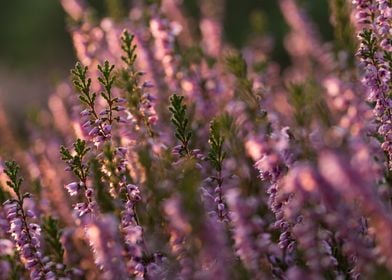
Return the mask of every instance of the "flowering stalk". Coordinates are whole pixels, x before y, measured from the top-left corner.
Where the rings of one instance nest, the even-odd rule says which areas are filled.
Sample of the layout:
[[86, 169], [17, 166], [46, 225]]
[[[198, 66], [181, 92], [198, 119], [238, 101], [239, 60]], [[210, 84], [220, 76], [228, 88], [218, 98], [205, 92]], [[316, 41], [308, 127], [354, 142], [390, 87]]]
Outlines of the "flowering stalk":
[[29, 210], [26, 211], [23, 204], [26, 199], [31, 197], [30, 193], [21, 194], [20, 187], [24, 179], [19, 174], [19, 166], [14, 162], [5, 162], [6, 168], [4, 171], [8, 177], [7, 185], [13, 190], [17, 198], [8, 200], [3, 204], [5, 208], [10, 228], [10, 232], [17, 249], [20, 253], [21, 260], [24, 264], [26, 269], [30, 272], [31, 279], [55, 279], [55, 275], [53, 271], [48, 270], [42, 260], [43, 257], [40, 246], [40, 226], [34, 223], [29, 223], [28, 218], [34, 217], [34, 213]]
[[262, 252], [253, 241], [254, 230], [258, 227], [249, 217], [252, 212], [253, 205], [250, 205], [240, 197], [239, 190], [232, 189], [227, 192], [227, 201], [230, 211], [231, 224], [233, 225], [233, 229], [234, 247], [237, 254], [245, 266], [252, 274], [255, 278], [260, 279], [265, 277], [264, 273], [258, 269], [258, 263], [261, 257], [266, 251]]
[[[19, 262], [19, 257], [16, 250], [14, 243], [10, 237], [9, 226], [6, 215], [5, 207], [0, 209], [0, 270], [2, 272], [4, 279], [20, 279], [26, 272], [23, 266]], [[1, 206], [8, 199], [10, 198], [10, 194], [6, 191], [0, 188], [0, 200]]]
[[207, 1], [201, 1], [201, 11], [203, 18], [200, 23], [200, 28], [203, 36], [202, 43], [203, 48], [206, 54], [213, 57], [218, 57], [221, 52], [222, 46], [222, 38], [221, 36], [223, 31], [222, 20], [224, 12], [225, 2], [224, 0], [220, 0], [214, 3]]
[[224, 194], [222, 188], [223, 183], [222, 168], [223, 161], [226, 155], [223, 149], [224, 139], [221, 134], [218, 121], [216, 119], [211, 122], [210, 127], [210, 134], [209, 139], [210, 149], [208, 157], [216, 171], [216, 176], [209, 177], [216, 182], [216, 187], [214, 190], [215, 195], [214, 200], [216, 207], [216, 211], [218, 214], [218, 219], [221, 221], [228, 221], [228, 214], [225, 203], [223, 198]]
[[90, 149], [87, 146], [84, 140], [77, 139], [77, 140], [74, 144], [74, 155], [66, 148], [62, 146], [60, 151], [62, 158], [68, 165], [68, 170], [73, 172], [76, 177], [78, 177], [79, 182], [72, 182], [65, 186], [71, 196], [76, 196], [82, 191], [84, 191], [84, 196], [87, 202], [80, 202], [75, 204], [74, 208], [77, 212], [79, 217], [81, 217], [88, 213], [95, 215], [98, 210], [97, 208], [97, 204], [94, 198], [94, 189], [88, 185], [88, 178], [90, 167], [86, 162], [85, 158]]
[[384, 263], [388, 267], [392, 267], [392, 255], [390, 249], [392, 245], [391, 230], [392, 232], [392, 218], [386, 210], [380, 200], [376, 195], [371, 185], [366, 184], [361, 180], [359, 178], [358, 173], [344, 158], [332, 151], [324, 151], [319, 158], [319, 166], [320, 172], [323, 177], [348, 203], [352, 203], [354, 200], [360, 202], [362, 206], [360, 210], [364, 216], [368, 218], [369, 225], [372, 229], [377, 245], [378, 251], [380, 255], [380, 262]]
[[192, 133], [188, 125], [190, 121], [186, 115], [186, 106], [184, 103], [184, 97], [174, 94], [170, 98], [170, 104], [169, 109], [172, 114], [171, 122], [172, 122], [176, 129], [175, 134], [176, 138], [180, 141], [181, 145], [177, 146], [172, 150], [181, 157], [186, 156], [191, 156], [192, 152], [190, 149], [189, 144]]
[[98, 79], [104, 89], [99, 95], [105, 100], [106, 104], [105, 108], [99, 112], [96, 111], [97, 94], [91, 91], [91, 78], [87, 77], [88, 66], [84, 67], [79, 63], [76, 64], [75, 68], [71, 71], [73, 75], [73, 82], [80, 94], [79, 99], [87, 108], [81, 112], [82, 117], [88, 117], [88, 120], [84, 122], [83, 127], [88, 130], [88, 134], [93, 140], [93, 141], [97, 146], [101, 143], [111, 138], [111, 133], [113, 122], [115, 121], [119, 122], [124, 120], [120, 115], [115, 115], [115, 112], [125, 111], [125, 108], [121, 105], [125, 100], [118, 97], [113, 97], [112, 88], [116, 78], [113, 74], [114, 69], [114, 65], [110, 65], [108, 61], [105, 61], [103, 65], [98, 65], [98, 69], [101, 75]]
[[181, 206], [181, 201], [179, 197], [175, 196], [166, 201], [164, 205], [164, 210], [167, 216], [170, 217], [169, 224], [168, 228], [170, 236], [169, 243], [172, 253], [176, 258], [179, 264], [179, 273], [182, 277], [186, 278], [190, 278], [194, 271], [194, 267], [192, 259], [189, 255], [188, 250], [189, 250], [188, 246], [191, 246], [191, 242], [185, 242], [186, 236], [190, 235], [192, 229], [183, 212]]
[[122, 188], [127, 184], [127, 159], [126, 161], [127, 153], [127, 148], [123, 147], [114, 148], [108, 145], [103, 148], [103, 153], [101, 161], [101, 169], [104, 176], [105, 182], [109, 183], [109, 191], [110, 195], [114, 198], [118, 198]]
[[[235, 53], [231, 53], [225, 57], [225, 61], [228, 71], [234, 75], [236, 79], [236, 89], [235, 93], [237, 98], [246, 105], [246, 111], [245, 113], [249, 119], [255, 119], [256, 121], [261, 123], [265, 121], [267, 115], [265, 110], [260, 107], [260, 102], [262, 98], [259, 92], [255, 92], [252, 87], [254, 82], [248, 77], [247, 73], [248, 69], [247, 64], [242, 55], [239, 53], [233, 52]], [[251, 125], [251, 122], [248, 122], [247, 125]]]
[[331, 277], [337, 277], [337, 262], [332, 253], [330, 232], [319, 225], [328, 210], [324, 207], [317, 209], [314, 205], [318, 205], [323, 202], [317, 188], [329, 188], [325, 185], [320, 186], [323, 182], [318, 177], [315, 171], [304, 163], [302, 164], [298, 163], [288, 172], [287, 176], [283, 178], [281, 185], [282, 190], [279, 195], [282, 196], [288, 195], [292, 196], [285, 206], [284, 216], [287, 223], [290, 224], [291, 229], [290, 234], [291, 240], [288, 246], [288, 251], [303, 250], [303, 257], [310, 272], [314, 275], [331, 275]]
[[120, 70], [120, 87], [126, 91], [127, 95], [126, 97], [128, 101], [128, 108], [131, 114], [130, 118], [135, 122], [135, 126], [140, 129], [140, 128], [144, 127], [149, 137], [154, 137], [156, 133], [153, 128], [158, 119], [154, 107], [154, 102], [155, 98], [152, 94], [148, 92], [153, 86], [152, 82], [146, 81], [141, 84], [140, 79], [143, 73], [135, 69], [135, 63], [137, 58], [136, 51], [137, 46], [133, 43], [134, 39], [134, 35], [130, 35], [128, 31], [124, 29], [121, 39], [121, 48], [125, 54], [121, 58], [126, 65], [126, 67]]
[[128, 259], [127, 264], [127, 268], [130, 274], [139, 277], [144, 277], [145, 272], [145, 268], [142, 263], [144, 239], [143, 238], [143, 229], [139, 223], [136, 213], [136, 203], [141, 200], [140, 191], [136, 185], [129, 184], [122, 188], [125, 196], [123, 207], [121, 214], [121, 229], [124, 236], [126, 254]]
[[391, 142], [392, 124], [391, 98], [392, 86], [392, 82], [391, 78], [392, 74], [392, 49], [391, 36], [389, 32], [391, 29], [391, 16], [392, 4], [388, 1], [375, 1], [367, 0], [367, 1], [353, 0], [356, 10], [356, 17], [361, 29], [358, 35], [360, 42], [359, 50], [357, 54], [364, 68], [363, 82], [368, 92], [368, 100], [375, 104], [374, 111], [378, 125], [378, 132], [381, 137], [383, 142], [381, 146], [387, 155], [387, 164], [392, 170], [392, 146]]
[[179, 83], [177, 77], [177, 72], [179, 67], [176, 55], [174, 49], [175, 37], [178, 31], [174, 30], [174, 24], [172, 24], [166, 19], [156, 16], [151, 19], [150, 24], [150, 29], [151, 33], [155, 40], [155, 58], [162, 63], [163, 68], [167, 84], [170, 91], [176, 91], [180, 89]]

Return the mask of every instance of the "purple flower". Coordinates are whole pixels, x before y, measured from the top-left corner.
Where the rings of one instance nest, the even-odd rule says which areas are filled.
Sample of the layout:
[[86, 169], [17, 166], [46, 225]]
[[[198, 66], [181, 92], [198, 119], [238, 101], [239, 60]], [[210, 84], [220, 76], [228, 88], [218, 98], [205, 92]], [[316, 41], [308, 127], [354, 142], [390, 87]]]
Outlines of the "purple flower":
[[392, 171], [392, 153], [390, 136], [392, 131], [386, 128], [392, 123], [392, 114], [390, 108], [391, 100], [390, 91], [392, 90], [391, 77], [392, 73], [391, 62], [387, 60], [387, 56], [391, 57], [392, 46], [390, 30], [392, 30], [392, 24], [390, 15], [392, 7], [390, 1], [379, 0], [375, 1], [360, 1], [354, 0], [353, 2], [356, 8], [358, 23], [362, 25], [359, 33], [360, 45], [358, 55], [364, 67], [364, 77], [363, 82], [367, 89], [369, 100], [376, 103], [374, 110], [377, 122], [380, 128], [379, 133], [383, 138], [383, 142], [380, 147], [388, 154], [388, 166]]
[[15, 254], [14, 253], [14, 246], [12, 242], [10, 240], [6, 239], [0, 239], [0, 256], [11, 255]]
[[16, 247], [20, 254], [25, 265], [26, 269], [30, 271], [30, 277], [33, 279], [41, 279], [45, 273], [45, 270], [41, 261], [42, 255], [40, 251], [40, 227], [36, 224], [32, 223], [28, 224], [26, 220], [25, 212], [17, 200], [9, 200], [4, 203], [4, 205], [10, 227], [10, 233], [14, 240]]
[[75, 182], [72, 182], [65, 186], [65, 187], [71, 196], [73, 196], [77, 195], [81, 187], [79, 183]]

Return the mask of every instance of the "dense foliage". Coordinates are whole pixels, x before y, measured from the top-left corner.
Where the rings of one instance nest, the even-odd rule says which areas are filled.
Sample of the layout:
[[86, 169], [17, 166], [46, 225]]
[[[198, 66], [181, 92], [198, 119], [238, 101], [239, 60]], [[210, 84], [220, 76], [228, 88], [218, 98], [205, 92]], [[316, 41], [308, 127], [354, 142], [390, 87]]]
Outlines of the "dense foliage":
[[48, 101], [48, 110], [43, 109], [34, 122], [28, 122], [29, 135], [22, 139], [11, 132], [6, 115], [0, 114], [1, 171], [0, 176], [0, 279], [342, 279], [392, 279], [392, 271], [392, 27], [392, 2], [388, 0], [330, 0], [331, 22], [335, 30], [335, 41], [326, 43], [321, 40], [316, 27], [295, 0], [277, 0], [290, 30], [284, 41], [292, 62], [290, 68], [282, 69], [270, 57], [273, 43], [268, 36], [254, 38], [242, 50], [236, 50], [223, 40], [222, 9], [223, 1], [200, 0], [198, 21], [187, 15], [180, 0], [135, 1], [127, 18], [121, 9], [117, 17], [99, 19], [87, 2], [80, 0], [61, 0], [69, 19], [69, 29], [79, 61], [71, 71], [71, 79], [60, 83]]

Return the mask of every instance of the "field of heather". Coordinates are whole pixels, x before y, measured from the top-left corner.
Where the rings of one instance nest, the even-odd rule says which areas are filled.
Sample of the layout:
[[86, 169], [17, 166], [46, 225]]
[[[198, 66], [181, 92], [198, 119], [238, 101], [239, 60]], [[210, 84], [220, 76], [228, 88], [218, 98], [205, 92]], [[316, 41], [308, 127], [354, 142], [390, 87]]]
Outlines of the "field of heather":
[[55, 1], [37, 0], [35, 4], [10, 1], [0, 8], [0, 186], [0, 279], [169, 280], [328, 280], [392, 280], [392, 0], [386, 0], [132, 0], [61, 0]]

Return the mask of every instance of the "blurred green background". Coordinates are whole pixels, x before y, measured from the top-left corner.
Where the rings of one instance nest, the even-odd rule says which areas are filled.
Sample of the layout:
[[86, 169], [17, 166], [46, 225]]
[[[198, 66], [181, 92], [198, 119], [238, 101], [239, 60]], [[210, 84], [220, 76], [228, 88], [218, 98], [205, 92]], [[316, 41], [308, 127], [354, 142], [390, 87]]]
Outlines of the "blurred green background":
[[[66, 18], [59, 1], [51, 0], [37, 0], [31, 1], [19, 0], [1, 1], [0, 8], [0, 100], [6, 103], [8, 110], [16, 107], [18, 111], [45, 106], [46, 98], [57, 82], [68, 77], [69, 69], [74, 65], [75, 59], [71, 41], [66, 29]], [[290, 61], [284, 49], [281, 41], [288, 29], [279, 10], [277, 1], [269, 0], [226, 0], [224, 27], [226, 39], [237, 47], [242, 47], [251, 36], [267, 34], [275, 38], [276, 44], [272, 54], [271, 59], [279, 62], [283, 67], [289, 65]], [[329, 22], [328, 0], [300, 0], [299, 2], [309, 13], [316, 23], [324, 39], [328, 41], [333, 39], [333, 32]], [[118, 0], [89, 0], [90, 4], [95, 7], [99, 16], [104, 16], [110, 13], [110, 5], [122, 4], [125, 9], [132, 5], [132, 1]], [[198, 0], [182, 0], [189, 14], [197, 18], [199, 14], [197, 7]]]

